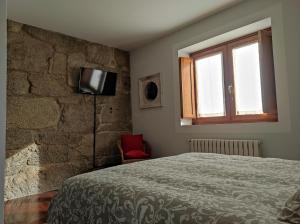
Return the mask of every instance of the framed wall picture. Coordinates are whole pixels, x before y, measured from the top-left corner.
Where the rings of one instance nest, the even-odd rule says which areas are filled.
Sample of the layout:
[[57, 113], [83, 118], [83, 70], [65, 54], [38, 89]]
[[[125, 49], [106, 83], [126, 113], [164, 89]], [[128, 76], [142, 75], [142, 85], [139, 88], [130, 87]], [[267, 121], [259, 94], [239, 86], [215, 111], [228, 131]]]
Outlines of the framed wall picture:
[[140, 108], [142, 109], [160, 107], [162, 106], [161, 101], [161, 85], [160, 73], [144, 77], [139, 79], [139, 94]]

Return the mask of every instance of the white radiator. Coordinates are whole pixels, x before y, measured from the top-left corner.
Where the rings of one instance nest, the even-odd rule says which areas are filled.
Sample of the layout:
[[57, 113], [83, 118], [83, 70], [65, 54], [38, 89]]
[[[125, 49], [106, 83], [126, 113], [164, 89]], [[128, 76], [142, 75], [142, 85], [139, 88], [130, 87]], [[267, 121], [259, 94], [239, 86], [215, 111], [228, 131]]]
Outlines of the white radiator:
[[189, 140], [190, 148], [190, 152], [214, 153], [230, 155], [241, 155], [246, 156], [261, 157], [261, 151], [260, 147], [262, 142], [260, 141], [262, 140], [239, 140], [217, 139], [191, 139]]

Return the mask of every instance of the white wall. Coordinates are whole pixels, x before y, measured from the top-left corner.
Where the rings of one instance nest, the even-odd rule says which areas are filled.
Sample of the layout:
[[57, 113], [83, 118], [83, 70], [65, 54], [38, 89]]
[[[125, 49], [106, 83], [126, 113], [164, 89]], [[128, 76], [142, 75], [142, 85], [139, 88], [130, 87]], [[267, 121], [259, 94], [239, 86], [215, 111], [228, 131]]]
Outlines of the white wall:
[[4, 172], [5, 150], [5, 143], [6, 117], [6, 64], [7, 66], [6, 57], [7, 48], [6, 39], [7, 28], [6, 23], [6, 0], [0, 0], [0, 223], [3, 223], [3, 204], [4, 182]]
[[[152, 145], [154, 156], [164, 156], [187, 152], [188, 148], [187, 140], [192, 137], [207, 137], [216, 138], [220, 137], [231, 138], [257, 138], [263, 140], [263, 146], [264, 156], [275, 157], [300, 160], [300, 121], [299, 117], [300, 111], [300, 70], [299, 66], [300, 50], [300, 28], [297, 24], [300, 20], [300, 0], [250, 0], [242, 3], [232, 8], [210, 17], [139, 49], [131, 52], [132, 102], [132, 109], [133, 129], [135, 133], [143, 133], [145, 137]], [[276, 85], [279, 114], [279, 123], [236, 124], [204, 125], [184, 127], [180, 127], [180, 95], [177, 50], [218, 35], [262, 19], [270, 16], [272, 20], [274, 54]], [[161, 72], [163, 85], [163, 107], [156, 109], [140, 110], [138, 102], [138, 78]]]

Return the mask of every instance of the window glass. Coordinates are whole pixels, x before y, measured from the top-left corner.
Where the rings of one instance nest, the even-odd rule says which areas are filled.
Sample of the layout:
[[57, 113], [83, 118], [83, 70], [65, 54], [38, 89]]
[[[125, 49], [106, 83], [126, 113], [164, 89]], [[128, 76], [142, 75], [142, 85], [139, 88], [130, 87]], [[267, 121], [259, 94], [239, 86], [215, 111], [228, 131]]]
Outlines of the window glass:
[[260, 69], [259, 58], [259, 47], [257, 42], [248, 45], [237, 48], [232, 49], [233, 61], [234, 77], [235, 95], [236, 115], [259, 114], [263, 113], [262, 101], [261, 88]]
[[222, 53], [217, 53], [217, 54], [196, 60], [195, 63], [196, 68], [197, 102], [197, 106], [198, 116], [203, 117], [210, 117], [225, 116], [224, 100], [223, 77], [223, 64]]

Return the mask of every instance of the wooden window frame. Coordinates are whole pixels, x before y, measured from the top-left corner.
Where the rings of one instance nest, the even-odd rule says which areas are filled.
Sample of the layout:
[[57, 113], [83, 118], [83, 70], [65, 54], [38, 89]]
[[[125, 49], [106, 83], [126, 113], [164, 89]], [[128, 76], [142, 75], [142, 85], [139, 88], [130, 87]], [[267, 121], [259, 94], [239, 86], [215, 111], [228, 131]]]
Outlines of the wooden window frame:
[[[197, 52], [192, 53], [190, 57], [193, 59], [193, 65], [194, 71], [193, 70], [194, 79], [194, 85], [195, 94], [194, 92], [195, 108], [196, 112], [195, 117], [192, 118], [192, 124], [213, 124], [236, 123], [242, 123], [265, 122], [274, 122], [278, 121], [277, 106], [275, 105], [275, 112], [269, 113], [257, 114], [241, 115], [237, 115], [235, 106], [236, 104], [235, 100], [234, 79], [234, 71], [233, 64], [232, 49], [244, 46], [253, 43], [257, 42], [260, 44], [260, 31], [254, 33], [214, 46], [207, 48]], [[196, 70], [195, 61], [201, 58], [204, 58], [218, 53], [220, 51], [223, 55], [222, 60], [223, 70], [224, 102], [225, 116], [211, 117], [199, 117], [198, 110], [197, 112], [198, 106], [197, 93]], [[271, 28], [269, 28], [261, 31], [267, 31], [270, 36], [271, 34]], [[231, 93], [229, 93], [228, 87], [231, 86]], [[260, 66], [262, 66], [261, 61], [260, 57]], [[275, 97], [275, 104], [276, 104], [276, 94]], [[275, 88], [275, 82], [273, 88]], [[261, 88], [264, 89], [263, 85]]]

